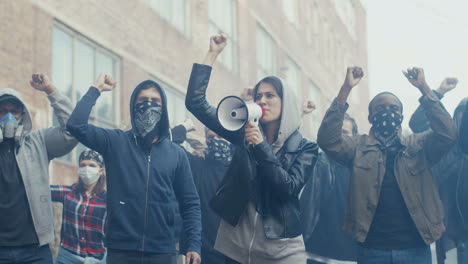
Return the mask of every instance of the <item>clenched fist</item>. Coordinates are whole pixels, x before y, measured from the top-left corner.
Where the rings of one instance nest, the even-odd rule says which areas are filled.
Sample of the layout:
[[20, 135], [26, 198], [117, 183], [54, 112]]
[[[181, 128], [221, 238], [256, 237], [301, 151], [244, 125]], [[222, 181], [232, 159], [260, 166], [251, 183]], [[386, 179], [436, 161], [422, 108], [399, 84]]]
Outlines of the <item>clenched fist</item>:
[[30, 85], [35, 89], [47, 93], [48, 95], [52, 93], [56, 90], [55, 86], [51, 83], [48, 76], [47, 75], [38, 73], [39, 74], [33, 74], [32, 76], [32, 80], [30, 81]]
[[404, 70], [403, 73], [408, 80], [411, 84], [419, 89], [423, 95], [424, 95], [430, 92], [430, 89], [427, 83], [426, 83], [424, 71], [422, 68], [415, 67], [411, 68], [408, 68], [406, 72]]
[[343, 87], [348, 89], [350, 90], [358, 84], [363, 77], [364, 75], [364, 73], [361, 67], [348, 67], [347, 70], [346, 77], [344, 82]]
[[101, 73], [95, 81], [93, 86], [99, 90], [101, 92], [106, 91], [110, 91], [115, 88], [117, 83], [113, 80], [111, 75], [109, 74], [107, 74]]
[[220, 33], [222, 34], [215, 35], [210, 38], [210, 43], [209, 52], [217, 53], [219, 54], [224, 49], [227, 44], [227, 35], [224, 33]]

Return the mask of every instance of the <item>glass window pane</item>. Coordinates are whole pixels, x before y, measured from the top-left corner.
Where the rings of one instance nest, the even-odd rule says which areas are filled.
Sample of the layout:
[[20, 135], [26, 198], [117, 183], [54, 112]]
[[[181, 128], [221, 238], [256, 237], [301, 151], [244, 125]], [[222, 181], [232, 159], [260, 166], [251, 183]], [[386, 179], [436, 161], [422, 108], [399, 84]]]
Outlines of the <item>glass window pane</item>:
[[297, 98], [300, 98], [300, 72], [299, 68], [295, 62], [290, 59], [287, 59], [287, 67], [286, 78], [287, 86], [289, 86], [289, 89], [293, 91]]
[[173, 14], [173, 21], [172, 21], [174, 25], [179, 31], [184, 32], [185, 32], [185, 15], [186, 11], [185, 4], [186, 0], [173, 0], [173, 4], [172, 8]]
[[74, 58], [73, 77], [74, 96], [76, 101], [80, 100], [82, 96], [86, 93], [90, 85], [92, 85], [94, 81], [94, 50], [91, 46], [84, 42], [80, 40], [75, 40]]
[[[95, 107], [96, 115], [97, 118], [112, 122], [114, 121], [114, 111], [112, 111], [113, 99], [115, 94], [115, 90], [111, 92], [102, 93], [102, 94], [98, 102]], [[96, 55], [95, 78], [101, 73], [107, 73], [111, 74], [116, 79], [114, 68], [114, 61], [111, 57], [106, 55], [101, 52], [97, 51]]]
[[72, 91], [72, 42], [73, 40], [71, 36], [58, 28], [54, 27], [53, 32], [53, 41], [52, 68], [52, 75], [51, 77], [53, 82], [56, 86], [61, 91], [67, 96], [71, 99]]

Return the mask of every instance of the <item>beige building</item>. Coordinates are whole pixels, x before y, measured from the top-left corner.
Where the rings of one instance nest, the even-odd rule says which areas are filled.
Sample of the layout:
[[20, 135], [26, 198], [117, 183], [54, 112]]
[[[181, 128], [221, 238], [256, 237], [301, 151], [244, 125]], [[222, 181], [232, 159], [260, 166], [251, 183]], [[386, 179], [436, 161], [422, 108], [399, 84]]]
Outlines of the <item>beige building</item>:
[[[35, 128], [47, 127], [54, 123], [53, 115], [45, 96], [29, 87], [28, 83], [32, 72], [47, 72], [57, 87], [76, 103], [101, 72], [111, 72], [119, 84], [114, 92], [102, 95], [95, 107], [93, 122], [98, 125], [113, 128], [129, 128], [129, 99], [134, 86], [146, 79], [154, 79], [161, 83], [168, 93], [170, 114], [172, 126], [189, 117], [184, 105], [184, 97], [192, 63], [201, 62], [208, 47], [210, 34], [225, 32], [230, 36], [228, 45], [214, 69], [208, 99], [215, 105], [225, 96], [234, 94], [239, 95], [245, 87], [253, 87], [258, 80], [268, 75], [278, 75], [285, 79], [288, 87], [294, 91], [300, 100], [311, 99], [318, 105], [318, 111], [304, 118], [303, 134], [314, 140], [323, 113], [336, 95], [343, 80], [347, 65], [359, 65], [367, 69], [367, 46], [366, 13], [359, 0], [98, 0], [1, 0], [0, 5], [0, 17], [2, 22], [0, 38], [0, 87], [14, 87], [22, 92], [32, 113]], [[52, 183], [69, 184], [76, 180], [77, 153], [84, 147], [79, 147], [69, 155], [53, 162]], [[366, 78], [352, 94], [350, 111], [357, 119], [362, 131], [367, 130], [367, 106], [369, 95]]]

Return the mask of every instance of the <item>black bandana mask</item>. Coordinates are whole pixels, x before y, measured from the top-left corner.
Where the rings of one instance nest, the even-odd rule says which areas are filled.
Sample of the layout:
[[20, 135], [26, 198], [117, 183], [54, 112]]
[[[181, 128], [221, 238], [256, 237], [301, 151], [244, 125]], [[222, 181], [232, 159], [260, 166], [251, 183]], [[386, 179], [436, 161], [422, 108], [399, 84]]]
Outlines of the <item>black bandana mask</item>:
[[396, 112], [391, 110], [387, 109], [380, 111], [373, 115], [371, 119], [373, 129], [381, 136], [386, 138], [391, 136], [395, 134], [399, 131], [403, 119], [402, 115]]
[[223, 140], [212, 139], [208, 144], [208, 150], [207, 148], [206, 158], [209, 159], [219, 161], [225, 164], [229, 163], [231, 161], [232, 157], [230, 145], [229, 143]]
[[163, 110], [161, 105], [151, 101], [144, 101], [144, 102], [136, 104], [133, 109], [134, 113], [134, 120], [137, 132], [140, 137], [143, 138], [145, 143], [151, 144], [153, 140], [159, 133], [158, 129], [159, 125], [162, 115]]

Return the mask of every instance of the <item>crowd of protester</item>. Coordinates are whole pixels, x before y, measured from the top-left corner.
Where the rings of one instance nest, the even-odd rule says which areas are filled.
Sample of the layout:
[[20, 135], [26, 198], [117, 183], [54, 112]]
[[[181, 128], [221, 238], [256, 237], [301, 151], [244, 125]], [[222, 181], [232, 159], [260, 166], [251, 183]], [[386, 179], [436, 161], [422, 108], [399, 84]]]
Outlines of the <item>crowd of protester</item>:
[[[457, 78], [446, 78], [435, 91], [427, 84], [423, 69], [414, 67], [402, 72], [410, 84], [421, 93], [418, 109], [412, 115], [409, 123], [413, 134], [402, 136], [403, 104], [395, 94], [386, 91], [377, 95], [368, 104], [369, 132], [359, 131], [355, 119], [347, 114], [349, 95], [365, 75], [361, 67], [348, 67], [341, 89], [323, 117], [315, 143], [303, 136], [301, 125], [319, 105], [313, 103], [313, 98], [300, 104], [294, 94], [278, 76], [266, 76], [250, 89], [244, 89], [239, 98], [261, 106], [263, 114], [257, 123], [250, 119], [240, 130], [232, 131], [222, 126], [217, 117], [217, 109], [206, 100], [213, 64], [228, 43], [226, 34], [210, 37], [209, 49], [201, 63], [194, 63], [189, 79], [185, 104], [187, 109], [206, 127], [199, 132], [191, 119], [171, 128], [168, 112], [168, 102], [163, 88], [157, 82], [146, 80], [135, 87], [129, 102], [132, 128], [127, 131], [97, 127], [89, 122], [91, 113], [101, 94], [112, 91], [117, 85], [110, 74], [102, 73], [74, 108], [44, 74], [32, 74], [31, 87], [47, 94], [59, 125], [34, 131], [28, 108], [18, 91], [6, 88], [0, 91], [0, 263], [112, 263], [177, 263], [178, 255], [184, 255], [185, 263], [231, 263], [254, 264], [327, 263], [331, 261], [350, 261], [360, 263], [397, 263], [432, 264], [430, 245], [436, 242], [437, 262], [443, 264], [447, 250], [456, 249], [459, 263], [468, 263], [468, 121], [468, 97], [461, 100], [452, 117], [441, 102], [445, 94], [457, 87]], [[71, 185], [49, 185], [49, 161], [70, 152], [79, 142], [89, 148], [80, 154], [78, 162], [78, 182]], [[48, 244], [54, 241], [53, 201], [63, 204], [60, 246], [54, 261]], [[191, 136], [198, 132], [204, 133], [204, 140], [196, 140]]]

